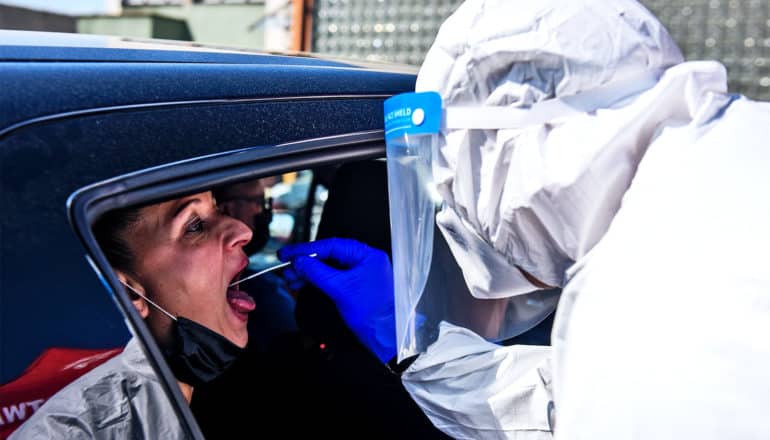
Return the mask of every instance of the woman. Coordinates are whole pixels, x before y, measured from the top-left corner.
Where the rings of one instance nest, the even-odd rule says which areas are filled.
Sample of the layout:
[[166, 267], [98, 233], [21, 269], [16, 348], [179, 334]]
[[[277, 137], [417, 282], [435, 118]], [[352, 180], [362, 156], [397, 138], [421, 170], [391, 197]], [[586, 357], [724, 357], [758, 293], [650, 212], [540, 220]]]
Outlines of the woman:
[[[248, 342], [248, 314], [254, 307], [254, 302], [246, 293], [228, 286], [237, 279], [249, 262], [242, 248], [251, 240], [252, 232], [245, 224], [220, 212], [211, 193], [204, 192], [145, 207], [114, 211], [101, 218], [95, 226], [96, 237], [120, 280], [131, 292], [134, 305], [163, 351], [187, 402], [191, 401], [195, 386], [212, 380], [233, 362]], [[184, 434], [175, 417], [168, 417], [172, 409], [164, 391], [136, 340], [132, 339], [121, 354], [83, 376], [57, 393], [14, 433], [13, 438], [183, 438]]]

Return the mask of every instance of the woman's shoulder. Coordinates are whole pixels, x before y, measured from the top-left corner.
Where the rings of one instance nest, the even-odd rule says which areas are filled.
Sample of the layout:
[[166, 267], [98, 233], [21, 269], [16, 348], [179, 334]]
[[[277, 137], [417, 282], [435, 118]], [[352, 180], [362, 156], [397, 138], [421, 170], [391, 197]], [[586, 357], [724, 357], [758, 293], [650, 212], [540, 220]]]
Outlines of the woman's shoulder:
[[33, 437], [37, 434], [56, 437], [58, 433], [71, 435], [73, 430], [82, 431], [84, 438], [103, 437], [95, 434], [130, 422], [132, 407], [137, 406], [136, 400], [156, 399], [165, 394], [161, 385], [154, 375], [136, 340], [131, 340], [120, 354], [75, 380], [50, 398], [18, 430], [19, 438]]

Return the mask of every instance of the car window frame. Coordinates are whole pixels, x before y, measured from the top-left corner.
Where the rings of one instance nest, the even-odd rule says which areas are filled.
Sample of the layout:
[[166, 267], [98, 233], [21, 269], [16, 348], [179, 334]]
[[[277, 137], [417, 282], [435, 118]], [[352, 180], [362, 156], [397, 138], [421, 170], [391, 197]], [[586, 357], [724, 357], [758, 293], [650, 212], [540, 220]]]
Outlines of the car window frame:
[[67, 201], [67, 213], [70, 224], [86, 252], [86, 259], [118, 308], [132, 334], [138, 339], [167, 394], [182, 428], [190, 438], [203, 439], [202, 433], [167, 364], [163, 359], [160, 349], [120, 283], [96, 241], [92, 231], [93, 224], [102, 215], [111, 210], [131, 206], [154, 203], [223, 185], [304, 169], [361, 160], [385, 157], [384, 130], [371, 130], [290, 142], [268, 147], [260, 146], [227, 151], [157, 166], [122, 175], [84, 187], [71, 194]]

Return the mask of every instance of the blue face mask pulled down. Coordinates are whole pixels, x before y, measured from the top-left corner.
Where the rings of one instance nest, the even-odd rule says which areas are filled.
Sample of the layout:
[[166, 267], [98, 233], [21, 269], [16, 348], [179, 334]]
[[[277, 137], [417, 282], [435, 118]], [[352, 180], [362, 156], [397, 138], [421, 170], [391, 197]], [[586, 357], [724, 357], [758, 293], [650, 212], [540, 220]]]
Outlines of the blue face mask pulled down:
[[245, 350], [221, 335], [202, 325], [183, 317], [175, 317], [141, 293], [127, 284], [123, 283], [125, 286], [172, 319], [174, 323], [172, 327], [172, 336], [167, 344], [161, 348], [165, 358], [176, 378], [180, 381], [194, 387], [212, 381], [230, 367]]

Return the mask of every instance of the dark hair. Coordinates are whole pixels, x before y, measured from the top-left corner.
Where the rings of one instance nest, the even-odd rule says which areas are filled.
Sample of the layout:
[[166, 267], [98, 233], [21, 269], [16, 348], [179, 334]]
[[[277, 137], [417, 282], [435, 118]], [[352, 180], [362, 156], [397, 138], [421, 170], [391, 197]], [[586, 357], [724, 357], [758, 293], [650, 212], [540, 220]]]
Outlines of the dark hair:
[[139, 221], [141, 208], [137, 207], [125, 208], [110, 211], [100, 217], [94, 225], [93, 230], [96, 239], [107, 259], [114, 269], [118, 269], [128, 272], [132, 272], [134, 260], [134, 255], [125, 239], [126, 232], [135, 225]]

